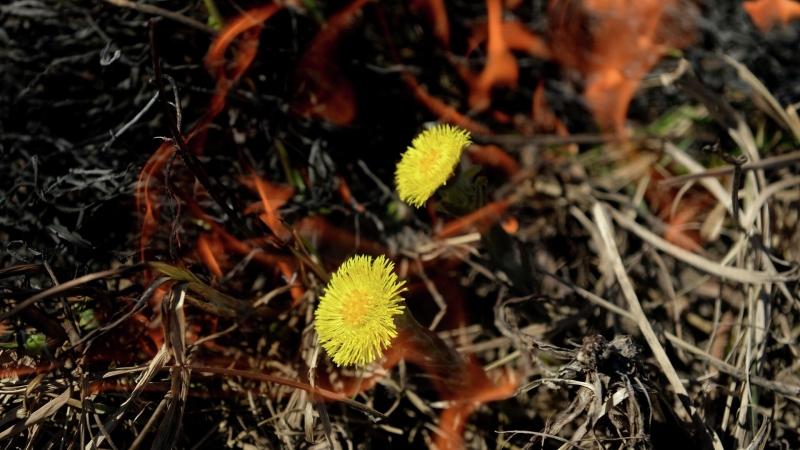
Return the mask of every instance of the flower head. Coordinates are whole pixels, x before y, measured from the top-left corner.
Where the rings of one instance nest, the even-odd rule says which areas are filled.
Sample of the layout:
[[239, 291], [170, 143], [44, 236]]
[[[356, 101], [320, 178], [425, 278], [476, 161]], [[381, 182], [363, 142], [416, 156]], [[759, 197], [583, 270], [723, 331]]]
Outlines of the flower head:
[[402, 200], [418, 208], [424, 204], [440, 186], [446, 184], [447, 179], [451, 176], [463, 150], [470, 142], [470, 132], [448, 125], [440, 125], [422, 132], [412, 142], [412, 146], [407, 148], [396, 168], [395, 178], [398, 192]]
[[393, 316], [401, 314], [404, 307], [400, 303], [404, 300], [398, 295], [407, 289], [403, 287], [404, 281], [398, 282], [397, 275], [392, 272], [394, 264], [382, 255], [376, 258], [361, 255], [353, 257], [346, 261], [331, 278], [315, 312], [315, 327], [322, 345], [337, 365], [365, 365], [382, 356], [384, 349], [389, 347], [391, 339], [397, 336]]

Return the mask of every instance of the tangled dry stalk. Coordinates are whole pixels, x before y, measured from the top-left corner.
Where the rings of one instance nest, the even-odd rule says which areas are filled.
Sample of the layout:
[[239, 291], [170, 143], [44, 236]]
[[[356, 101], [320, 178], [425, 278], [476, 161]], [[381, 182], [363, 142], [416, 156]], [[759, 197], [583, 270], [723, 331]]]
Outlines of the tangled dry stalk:
[[[88, 4], [21, 0], [0, 7], [0, 186], [0, 237], [5, 249], [0, 258], [0, 440], [6, 448], [340, 448], [777, 449], [799, 447], [800, 227], [800, 124], [788, 80], [800, 70], [780, 51], [791, 34], [763, 34], [752, 26], [768, 21], [759, 8], [678, 9], [683, 2], [644, 2], [619, 14], [614, 2], [486, 2], [485, 7], [459, 1], [363, 2], [135, 2], [112, 0]], [[355, 368], [335, 365], [314, 333], [315, 309], [332, 272], [352, 254], [387, 255], [408, 288], [404, 303], [416, 318], [378, 361]], [[445, 190], [417, 212], [400, 202], [391, 178], [399, 155], [429, 120], [469, 129], [476, 144], [466, 149]], [[614, 31], [635, 18], [624, 34], [640, 38], [636, 49], [617, 47]], [[782, 63], [779, 76], [759, 60], [763, 53]], [[586, 41], [569, 39], [575, 29], [586, 31]], [[685, 11], [686, 22], [674, 24], [677, 11]]]

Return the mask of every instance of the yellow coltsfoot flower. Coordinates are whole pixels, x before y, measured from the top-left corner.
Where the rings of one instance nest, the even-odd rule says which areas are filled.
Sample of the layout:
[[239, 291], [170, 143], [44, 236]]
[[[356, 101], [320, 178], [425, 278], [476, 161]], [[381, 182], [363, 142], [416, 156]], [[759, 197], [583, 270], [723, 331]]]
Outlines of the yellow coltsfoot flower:
[[395, 179], [400, 199], [418, 208], [428, 200], [440, 186], [446, 184], [447, 179], [451, 176], [464, 148], [471, 143], [469, 132], [449, 125], [440, 125], [422, 132], [412, 142], [412, 146], [407, 148], [396, 168]]
[[407, 289], [403, 287], [405, 281], [398, 281], [397, 275], [393, 273], [394, 264], [382, 255], [376, 258], [362, 255], [352, 257], [341, 265], [328, 284], [315, 312], [315, 326], [320, 342], [337, 365], [365, 365], [383, 356], [383, 349], [389, 347], [391, 339], [398, 336], [393, 316], [400, 314], [404, 308], [403, 301], [399, 294]]

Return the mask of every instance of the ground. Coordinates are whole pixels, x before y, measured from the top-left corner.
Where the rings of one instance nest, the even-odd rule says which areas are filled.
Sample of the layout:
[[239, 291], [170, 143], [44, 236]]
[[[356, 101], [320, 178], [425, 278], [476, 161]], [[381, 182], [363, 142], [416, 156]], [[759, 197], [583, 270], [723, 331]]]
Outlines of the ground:
[[[0, 4], [0, 349], [0, 440], [6, 448], [599, 448], [675, 449], [800, 448], [798, 259], [800, 254], [800, 122], [794, 106], [800, 102], [800, 4], [787, 0], [731, 1], [498, 0], [324, 1], [95, 1], [21, 0]], [[353, 255], [385, 256], [404, 291], [387, 325], [398, 333], [372, 362], [338, 366], [318, 338], [314, 315], [339, 267]], [[402, 201], [396, 190], [395, 167], [416, 136], [441, 123], [470, 133], [470, 140], [444, 186], [419, 209]]]

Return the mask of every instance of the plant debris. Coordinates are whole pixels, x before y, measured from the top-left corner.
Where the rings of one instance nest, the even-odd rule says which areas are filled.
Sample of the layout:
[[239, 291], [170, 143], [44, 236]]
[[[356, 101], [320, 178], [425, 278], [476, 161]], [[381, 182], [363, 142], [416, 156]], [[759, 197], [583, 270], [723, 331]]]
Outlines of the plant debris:
[[[640, 449], [790, 449], [800, 443], [800, 264], [800, 88], [800, 26], [796, 1], [727, 2], [574, 0], [398, 1], [95, 1], [15, 0], [0, 6], [0, 378], [0, 440], [6, 448], [235, 448]], [[353, 365], [339, 364], [334, 347], [348, 345], [331, 325], [320, 343], [318, 308], [334, 273], [352, 257], [381, 263], [381, 278], [403, 292], [381, 318], [381, 340]], [[352, 324], [375, 300], [359, 277], [324, 314]], [[427, 174], [431, 129], [446, 129], [463, 138], [434, 181], [411, 175]], [[403, 176], [413, 196], [397, 193], [397, 164], [410, 146], [422, 157]]]

